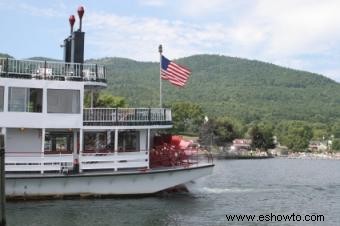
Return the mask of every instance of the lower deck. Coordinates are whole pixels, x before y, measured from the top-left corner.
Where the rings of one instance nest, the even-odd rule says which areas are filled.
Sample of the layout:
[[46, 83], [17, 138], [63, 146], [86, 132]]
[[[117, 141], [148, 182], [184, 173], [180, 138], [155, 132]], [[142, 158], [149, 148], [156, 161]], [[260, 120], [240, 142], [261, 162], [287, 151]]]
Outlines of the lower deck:
[[145, 129], [99, 129], [95, 130], [83, 129], [59, 129], [45, 128], [41, 129], [15, 128], [6, 128], [5, 173], [14, 175], [25, 174], [29, 175], [40, 174], [54, 175], [52, 174], [69, 175], [96, 172], [109, 172], [144, 171], [162, 167], [189, 167], [199, 163], [202, 159], [202, 154], [196, 147], [176, 147], [170, 144], [165, 144], [159, 145], [158, 132], [157, 130]]
[[39, 129], [17, 128], [6, 128], [6, 137], [5, 168], [6, 172], [26, 172], [24, 173], [35, 172], [44, 173], [55, 172], [64, 173], [77, 171], [80, 172], [91, 170], [112, 170], [116, 171], [121, 169], [138, 168], [149, 168], [149, 157], [150, 141], [153, 134], [150, 129], [130, 130], [102, 130], [64, 129]]
[[6, 196], [10, 199], [36, 199], [68, 197], [114, 195], [142, 195], [153, 194], [166, 189], [181, 185], [201, 177], [206, 176], [211, 174], [214, 166], [211, 162], [205, 164], [201, 164], [186, 166], [166, 167], [141, 171], [132, 170], [115, 172], [111, 171], [93, 172], [79, 173], [66, 175], [62, 174], [34, 174], [30, 175], [24, 174], [6, 174]]

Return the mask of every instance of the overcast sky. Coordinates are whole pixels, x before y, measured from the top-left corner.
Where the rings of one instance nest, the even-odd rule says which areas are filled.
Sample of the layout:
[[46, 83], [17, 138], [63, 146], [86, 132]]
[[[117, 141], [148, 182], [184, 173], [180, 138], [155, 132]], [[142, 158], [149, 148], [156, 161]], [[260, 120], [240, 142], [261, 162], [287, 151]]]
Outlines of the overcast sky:
[[[89, 0], [85, 1], [67, 0], [29, 0], [25, 1], [13, 0], [0, 0], [0, 52], [9, 54], [17, 58], [25, 58], [35, 56], [42, 56], [61, 59], [63, 52], [60, 46], [63, 40], [69, 33], [68, 19], [71, 14], [75, 14], [79, 5], [84, 5], [85, 13], [83, 21], [83, 29], [86, 33], [86, 40], [85, 53], [86, 58], [116, 57], [124, 57], [141, 61], [157, 61], [159, 57], [158, 52], [158, 44], [164, 44], [164, 55], [171, 59], [204, 53], [225, 55], [258, 60], [272, 63], [292, 68], [305, 70], [325, 75], [340, 82], [340, 0], [207, 0]], [[79, 17], [76, 16], [76, 28], [78, 28]]]

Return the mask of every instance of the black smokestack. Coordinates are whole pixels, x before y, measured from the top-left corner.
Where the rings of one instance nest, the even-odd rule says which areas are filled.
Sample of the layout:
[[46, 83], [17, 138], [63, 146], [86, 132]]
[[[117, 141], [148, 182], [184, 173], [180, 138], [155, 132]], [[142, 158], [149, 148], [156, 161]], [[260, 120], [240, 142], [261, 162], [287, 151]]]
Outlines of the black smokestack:
[[64, 42], [64, 61], [69, 63], [84, 63], [84, 46], [85, 34], [82, 30], [82, 18], [84, 14], [84, 7], [80, 6], [77, 11], [78, 12], [79, 20], [79, 29], [76, 31], [74, 31], [75, 18], [73, 14], [69, 17], [70, 29], [70, 36], [65, 39]]
[[78, 9], [79, 23], [79, 28], [78, 30], [73, 32], [72, 35], [72, 39], [71, 58], [71, 62], [76, 63], [84, 63], [84, 45], [85, 33], [81, 31], [82, 27], [82, 18], [84, 14], [84, 9], [81, 5]]
[[64, 46], [63, 44], [64, 50], [64, 61], [67, 62], [71, 62], [71, 47], [73, 28], [75, 22], [75, 18], [74, 15], [72, 15], [69, 17], [70, 31], [70, 36], [65, 39], [64, 42]]

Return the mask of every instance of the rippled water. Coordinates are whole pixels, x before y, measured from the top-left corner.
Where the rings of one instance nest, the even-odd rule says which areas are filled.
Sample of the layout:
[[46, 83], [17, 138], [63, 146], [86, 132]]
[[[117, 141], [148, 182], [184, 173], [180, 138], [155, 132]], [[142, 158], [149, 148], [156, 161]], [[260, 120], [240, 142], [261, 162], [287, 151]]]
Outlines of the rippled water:
[[[189, 184], [191, 193], [159, 195], [153, 197], [85, 200], [64, 200], [35, 202], [7, 203], [7, 220], [9, 226], [41, 226], [48, 225], [55, 226], [63, 225], [67, 226], [122, 225], [214, 225], [340, 225], [340, 161], [324, 160], [303, 160], [272, 159], [268, 160], [233, 160], [217, 161], [213, 175]], [[271, 214], [323, 214], [326, 222], [266, 222], [227, 222], [225, 214]]]

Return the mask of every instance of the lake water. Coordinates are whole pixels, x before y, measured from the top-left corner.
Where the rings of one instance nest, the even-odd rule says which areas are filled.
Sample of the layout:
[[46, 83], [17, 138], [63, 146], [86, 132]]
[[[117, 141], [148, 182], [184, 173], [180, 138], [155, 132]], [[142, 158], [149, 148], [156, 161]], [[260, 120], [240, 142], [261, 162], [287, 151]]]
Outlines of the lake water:
[[[89, 226], [98, 225], [102, 226], [137, 225], [184, 225], [311, 225], [340, 225], [340, 161], [332, 160], [316, 160], [269, 159], [265, 160], [234, 160], [216, 161], [216, 166], [213, 175], [189, 184], [191, 192], [139, 198], [125, 198], [78, 200], [64, 200], [14, 203], [7, 203], [7, 220], [9, 226], [59, 226], [63, 225], [68, 226]], [[227, 221], [226, 214], [232, 215], [237, 214], [251, 214], [256, 216], [269, 214], [276, 215], [280, 221], [275, 222]], [[277, 215], [292, 214], [303, 216], [316, 214], [324, 216], [324, 222], [285, 222]]]

